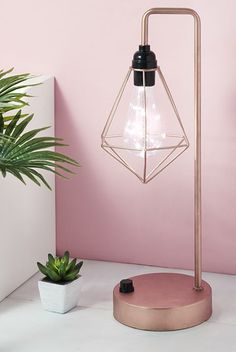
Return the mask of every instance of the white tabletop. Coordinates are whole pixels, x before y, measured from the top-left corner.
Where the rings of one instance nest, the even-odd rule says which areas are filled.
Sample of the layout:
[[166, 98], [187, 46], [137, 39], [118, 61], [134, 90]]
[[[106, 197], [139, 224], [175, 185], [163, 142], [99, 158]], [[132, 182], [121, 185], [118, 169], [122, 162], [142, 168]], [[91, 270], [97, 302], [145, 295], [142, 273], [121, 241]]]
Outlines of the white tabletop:
[[63, 315], [49, 312], [42, 310], [37, 287], [37, 282], [41, 275], [37, 274], [14, 292], [0, 304], [0, 352], [119, 352], [123, 351], [132, 352], [190, 352], [236, 352], [236, 276], [206, 273], [202, 276], [213, 288], [213, 317], [207, 322], [194, 328], [172, 332], [152, 332], [137, 330], [127, 327], [115, 321], [112, 315], [112, 292], [114, 285], [122, 279], [143, 273], [154, 272], [179, 272], [190, 273], [186, 271], [166, 269], [137, 265], [91, 261], [85, 260], [81, 273], [84, 278], [80, 305], [68, 313]]

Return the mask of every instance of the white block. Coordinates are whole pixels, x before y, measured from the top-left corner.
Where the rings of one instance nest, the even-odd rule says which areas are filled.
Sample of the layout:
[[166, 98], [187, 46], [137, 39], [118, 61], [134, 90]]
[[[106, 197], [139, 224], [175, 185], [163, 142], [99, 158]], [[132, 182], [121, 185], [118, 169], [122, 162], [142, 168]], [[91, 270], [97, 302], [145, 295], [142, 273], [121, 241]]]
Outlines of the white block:
[[[54, 191], [49, 191], [43, 184], [40, 188], [25, 177], [26, 186], [8, 173], [5, 179], [0, 174], [0, 187], [1, 193], [0, 214], [0, 301], [38, 271], [36, 264], [37, 261], [45, 261], [48, 252], [55, 253], [55, 178], [53, 174], [43, 173]], [[42, 134], [54, 136], [54, 81], [53, 77], [39, 77], [44, 84], [30, 88], [27, 92], [35, 97], [29, 99], [30, 106], [22, 111], [33, 112], [35, 115], [28, 127], [30, 129], [52, 126], [52, 128]]]

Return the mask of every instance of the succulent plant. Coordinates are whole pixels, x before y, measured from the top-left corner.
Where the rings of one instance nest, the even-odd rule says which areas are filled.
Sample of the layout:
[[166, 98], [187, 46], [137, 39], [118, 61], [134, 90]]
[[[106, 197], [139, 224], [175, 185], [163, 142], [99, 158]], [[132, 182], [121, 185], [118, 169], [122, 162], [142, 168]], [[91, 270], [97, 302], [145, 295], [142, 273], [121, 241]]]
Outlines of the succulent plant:
[[81, 261], [77, 263], [77, 258], [76, 258], [71, 261], [69, 261], [70, 254], [67, 250], [62, 257], [57, 257], [59, 256], [54, 257], [52, 254], [48, 254], [48, 261], [47, 261], [45, 266], [43, 265], [39, 262], [37, 262], [37, 265], [39, 269], [50, 281], [59, 283], [68, 282], [72, 281], [78, 278], [78, 275], [81, 268], [83, 264], [83, 262]]

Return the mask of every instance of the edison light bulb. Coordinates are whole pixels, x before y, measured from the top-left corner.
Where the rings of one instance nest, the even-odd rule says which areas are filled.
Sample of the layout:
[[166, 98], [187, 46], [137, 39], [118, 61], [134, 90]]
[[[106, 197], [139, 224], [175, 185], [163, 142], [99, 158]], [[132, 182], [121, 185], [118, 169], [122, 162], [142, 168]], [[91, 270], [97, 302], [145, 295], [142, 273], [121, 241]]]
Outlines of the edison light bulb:
[[[165, 127], [162, 120], [157, 108], [156, 90], [155, 86], [149, 87], [138, 86], [134, 86], [128, 109], [127, 116], [127, 121], [124, 128], [124, 140], [126, 147], [133, 150], [135, 149], [140, 157], [144, 157], [145, 143], [146, 141], [146, 149], [153, 149], [162, 147], [164, 143], [166, 136]], [[152, 150], [147, 152], [149, 156], [156, 155], [157, 150]]]

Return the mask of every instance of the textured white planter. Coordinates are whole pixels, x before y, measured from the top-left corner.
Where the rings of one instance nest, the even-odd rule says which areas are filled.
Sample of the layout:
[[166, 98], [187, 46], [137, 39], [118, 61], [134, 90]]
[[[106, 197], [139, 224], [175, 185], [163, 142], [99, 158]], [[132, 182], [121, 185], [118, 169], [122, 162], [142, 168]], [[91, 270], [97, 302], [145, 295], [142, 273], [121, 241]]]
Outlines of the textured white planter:
[[82, 279], [81, 275], [79, 278], [71, 282], [64, 284], [58, 284], [49, 282], [42, 280], [38, 282], [38, 284], [42, 305], [44, 309], [53, 312], [61, 313], [65, 313], [77, 306], [81, 289]]

